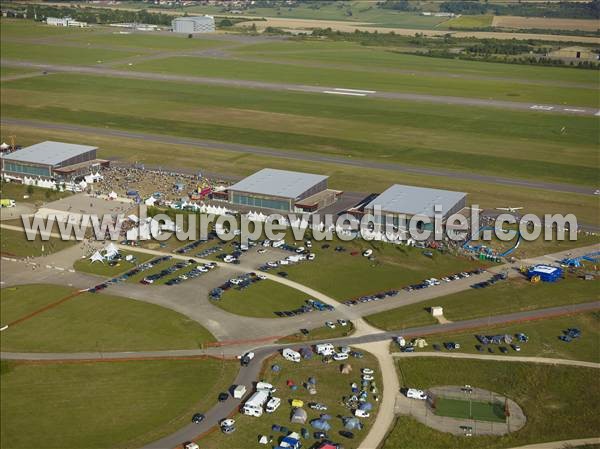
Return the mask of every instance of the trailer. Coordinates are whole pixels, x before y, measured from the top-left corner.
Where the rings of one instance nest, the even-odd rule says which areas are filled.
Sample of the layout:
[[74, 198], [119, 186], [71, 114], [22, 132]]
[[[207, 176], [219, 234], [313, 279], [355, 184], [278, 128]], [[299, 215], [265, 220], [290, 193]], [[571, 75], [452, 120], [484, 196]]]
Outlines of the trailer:
[[244, 405], [242, 410], [245, 415], [258, 417], [262, 416], [264, 410], [263, 409], [269, 398], [269, 392], [263, 390], [259, 390], [252, 395]]

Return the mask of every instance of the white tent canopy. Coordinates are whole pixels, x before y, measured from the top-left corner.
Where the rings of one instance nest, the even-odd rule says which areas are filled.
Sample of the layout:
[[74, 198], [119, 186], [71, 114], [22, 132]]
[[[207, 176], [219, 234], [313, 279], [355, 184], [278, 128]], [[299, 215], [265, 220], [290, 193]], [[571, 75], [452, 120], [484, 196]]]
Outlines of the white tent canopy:
[[97, 261], [103, 262], [104, 260], [104, 258], [99, 251], [97, 251], [89, 257], [89, 260], [93, 263]]

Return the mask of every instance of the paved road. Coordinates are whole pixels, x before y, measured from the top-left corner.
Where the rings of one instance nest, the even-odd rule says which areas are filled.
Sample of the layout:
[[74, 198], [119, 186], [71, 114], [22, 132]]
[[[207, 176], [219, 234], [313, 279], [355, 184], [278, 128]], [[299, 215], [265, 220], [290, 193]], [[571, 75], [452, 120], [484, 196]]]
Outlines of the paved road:
[[450, 170], [441, 168], [428, 168], [385, 162], [381, 162], [324, 155], [315, 153], [221, 142], [206, 140], [115, 129], [100, 128], [73, 124], [59, 123], [22, 119], [2, 118], [1, 122], [2, 126], [14, 125], [61, 131], [67, 131], [120, 138], [129, 138], [161, 143], [171, 145], [185, 145], [204, 149], [211, 148], [219, 150], [253, 154], [263, 156], [312, 162], [352, 166], [354, 167], [379, 169], [428, 176], [438, 176], [461, 180], [467, 180], [485, 183], [545, 190], [553, 192], [574, 193], [594, 196], [595, 188], [591, 187], [503, 177]]
[[[169, 81], [261, 89], [276, 91], [296, 91], [310, 93], [337, 95], [347, 95], [355, 97], [381, 98], [391, 100], [397, 100], [480, 107], [490, 107], [513, 110], [546, 113], [554, 113], [583, 116], [593, 116], [599, 113], [598, 108], [578, 106], [569, 106], [554, 104], [542, 104], [526, 102], [519, 102], [490, 99], [421, 94], [406, 92], [394, 92], [367, 90], [370, 86], [365, 86], [361, 89], [344, 89], [344, 86], [313, 86], [279, 82], [269, 82], [212, 77], [192, 76], [114, 69], [96, 66], [92, 67], [38, 63], [6, 59], [2, 59], [0, 63], [5, 66], [30, 68], [50, 72], [60, 72], [161, 81]], [[162, 57], [155, 55], [141, 58], [159, 58]]]

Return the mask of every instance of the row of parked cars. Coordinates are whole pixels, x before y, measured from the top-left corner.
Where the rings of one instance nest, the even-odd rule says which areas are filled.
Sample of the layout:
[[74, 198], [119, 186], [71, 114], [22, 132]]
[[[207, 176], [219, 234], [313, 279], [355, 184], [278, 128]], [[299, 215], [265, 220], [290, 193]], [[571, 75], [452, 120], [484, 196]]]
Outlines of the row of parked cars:
[[496, 274], [494, 275], [488, 280], [477, 283], [471, 286], [472, 288], [476, 289], [485, 288], [493, 285], [499, 281], [507, 279], [507, 274], [505, 273], [501, 273], [503, 274]]
[[220, 300], [224, 292], [230, 289], [234, 288], [240, 290], [242, 290], [248, 287], [254, 283], [266, 279], [266, 276], [262, 274], [258, 274], [254, 272], [249, 272], [230, 279], [225, 282], [221, 285], [211, 290], [209, 297], [214, 300]]
[[278, 311], [274, 312], [277, 316], [282, 317], [290, 317], [300, 315], [314, 311], [330, 311], [334, 310], [334, 307], [317, 300], [312, 299], [308, 299], [302, 306], [296, 309], [285, 311]]
[[190, 260], [178, 262], [164, 269], [157, 273], [144, 277], [139, 283], [146, 284], [151, 284], [158, 280], [168, 276], [179, 270], [187, 267], [193, 263], [195, 263], [194, 259], [190, 259]]
[[125, 281], [129, 278], [141, 272], [146, 271], [155, 266], [172, 258], [173, 257], [168, 255], [166, 256], [162, 256], [141, 264], [133, 268], [121, 275], [104, 282], [88, 289], [87, 291], [91, 293], [95, 293], [106, 288], [111, 284], [114, 284], [120, 282]]
[[[176, 285], [186, 280], [196, 278], [204, 274], [217, 267], [216, 263], [212, 262], [208, 262], [203, 264], [198, 264], [197, 266], [186, 273], [184, 273], [165, 282], [165, 285], [171, 286], [172, 285]], [[191, 259], [189, 260], [193, 263], [196, 263]]]

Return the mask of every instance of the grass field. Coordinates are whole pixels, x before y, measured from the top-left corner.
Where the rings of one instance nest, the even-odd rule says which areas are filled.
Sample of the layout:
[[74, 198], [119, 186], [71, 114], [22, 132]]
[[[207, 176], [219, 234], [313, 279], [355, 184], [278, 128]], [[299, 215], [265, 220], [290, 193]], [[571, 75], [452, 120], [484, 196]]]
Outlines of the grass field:
[[[205, 329], [197, 323], [176, 312], [154, 305], [121, 297], [101, 294], [84, 293], [68, 300], [57, 306], [19, 323], [2, 332], [0, 339], [2, 350], [16, 352], [55, 352], [120, 351], [186, 349], [198, 349], [206, 343], [214, 341], [214, 337]], [[36, 284], [2, 289], [1, 308], [2, 324], [7, 324], [59, 300], [73, 293], [73, 289], [58, 286]]]
[[[397, 289], [433, 276], [439, 277], [479, 266], [479, 264], [466, 259], [436, 253], [433, 258], [423, 256], [420, 250], [408, 247], [373, 243], [360, 243], [355, 241], [344, 243], [334, 241], [329, 249], [321, 249], [319, 245], [314, 250], [316, 257], [315, 261], [286, 267], [290, 279], [311, 287], [341, 301], [366, 294], [372, 294], [392, 289]], [[372, 262], [360, 255], [353, 256], [349, 253], [356, 251], [361, 252], [368, 247], [373, 247], [376, 261]], [[338, 245], [344, 246], [348, 251], [341, 253], [335, 252], [334, 247]]]
[[[593, 185], [597, 173], [587, 162], [593, 156], [597, 127], [595, 118], [503, 111], [484, 108], [463, 107], [371, 99], [349, 102], [347, 98], [288, 92], [271, 93], [259, 90], [70, 75], [53, 75], [48, 77], [17, 80], [3, 84], [2, 106], [6, 116], [153, 132], [160, 131], [175, 135], [386, 161], [562, 182]], [[117, 112], [113, 106], [116, 100], [121, 106]], [[560, 132], [564, 126], [568, 134]]]
[[439, 76], [414, 75], [399, 73], [355, 71], [337, 68], [304, 69], [302, 65], [239, 61], [215, 58], [202, 58], [175, 57], [136, 63], [130, 69], [141, 71], [150, 71], [162, 73], [218, 77], [234, 79], [247, 79], [268, 82], [282, 82], [298, 84], [367, 89], [425, 94], [483, 98], [487, 99], [567, 104], [583, 106], [598, 106], [598, 100], [594, 96], [596, 89], [573, 88], [564, 87], [558, 91], [550, 86], [526, 84], [520, 84], [516, 81], [507, 82], [499, 81], [449, 78], [440, 83]]
[[244, 316], [270, 318], [276, 318], [275, 311], [284, 311], [296, 309], [302, 306], [309, 297], [305, 294], [297, 290], [269, 280], [264, 280], [256, 283], [243, 290], [231, 289], [225, 292], [220, 300], [216, 301], [212, 301], [213, 304], [229, 312]]
[[[112, 266], [105, 262], [91, 262], [88, 257], [75, 261], [73, 267], [78, 271], [99, 275], [99, 276], [112, 277], [122, 273], [134, 267], [151, 259], [153, 256], [145, 253], [141, 253], [133, 251], [125, 251], [121, 253], [123, 259]], [[129, 255], [135, 256], [133, 261], [129, 262], [124, 259]]]
[[597, 370], [589, 368], [578, 368], [518, 363], [507, 363], [487, 361], [439, 359], [403, 359], [398, 363], [402, 385], [418, 388], [425, 388], [442, 385], [470, 385], [503, 394], [517, 402], [527, 418], [527, 424], [518, 432], [501, 437], [474, 436], [470, 438], [459, 437], [436, 431], [405, 416], [399, 417], [396, 424], [383, 445], [384, 449], [408, 448], [415, 449], [439, 449], [451, 447], [459, 447], [467, 449], [498, 449], [548, 441], [556, 441], [597, 436], [596, 430], [600, 424], [600, 419], [597, 413], [597, 402], [600, 398], [600, 391], [597, 387]]
[[[274, 435], [274, 442], [284, 434], [274, 433], [271, 429], [272, 424], [284, 425], [291, 431], [300, 432], [301, 427], [311, 430], [311, 438], [302, 440], [303, 447], [311, 447], [316, 442], [312, 437], [314, 431], [308, 422], [304, 425], [290, 424], [290, 414], [292, 409], [289, 402], [292, 399], [300, 399], [306, 403], [319, 401], [328, 407], [327, 412], [318, 412], [304, 406], [308, 416], [308, 421], [319, 417], [319, 413], [327, 413], [333, 417], [330, 423], [332, 427], [328, 434], [333, 441], [342, 441], [345, 449], [355, 449], [367, 434], [377, 412], [378, 402], [373, 401], [373, 395], [369, 394], [369, 400], [374, 406], [370, 418], [361, 419], [364, 425], [363, 430], [355, 431], [355, 438], [351, 440], [340, 437], [337, 432], [342, 429], [341, 416], [350, 416], [350, 411], [341, 404], [342, 397], [351, 395], [350, 384], [354, 382], [360, 382], [360, 370], [366, 366], [376, 371], [375, 377], [378, 387], [382, 386], [376, 359], [367, 352], [363, 358], [349, 361], [353, 369], [350, 375], [340, 375], [340, 363], [323, 364], [319, 357], [297, 363], [286, 361], [279, 355], [268, 361], [262, 379], [277, 388], [276, 396], [281, 398], [281, 405], [275, 413], [266, 413], [260, 418], [246, 416], [241, 414], [235, 415], [237, 431], [227, 436], [218, 431], [198, 440], [198, 444], [204, 449], [236, 448], [251, 449], [258, 449], [265, 446], [258, 444], [258, 434]], [[317, 395], [312, 397], [303, 386], [310, 376], [316, 378]], [[289, 378], [300, 388], [292, 392], [286, 383]], [[270, 368], [275, 363], [281, 366], [280, 373], [273, 373]]]
[[[39, 204], [56, 200], [72, 195], [72, 192], [59, 192], [54, 190], [33, 186], [27, 186], [20, 184], [4, 182], [0, 182], [0, 194], [3, 199], [13, 199], [18, 203], [35, 203]], [[2, 137], [9, 137], [3, 133]], [[30, 145], [28, 143], [22, 146]]]
[[29, 449], [43, 443], [44, 447], [71, 449], [119, 447], [137, 447], [171, 433], [189, 423], [193, 413], [206, 411], [216, 400], [217, 393], [228, 387], [239, 367], [236, 363], [208, 359], [180, 361], [134, 361], [63, 364], [55, 363], [35, 364], [17, 363], [2, 361], [1, 388], [1, 444], [4, 449]]
[[0, 36], [2, 39], [14, 37], [33, 39], [49, 37], [60, 37], [72, 35], [85, 34], [89, 33], [93, 30], [89, 28], [61, 27], [55, 26], [49, 26], [41, 23], [28, 20], [0, 18]]
[[94, 65], [107, 61], [120, 59], [135, 55], [135, 53], [122, 50], [110, 50], [95, 48], [67, 47], [68, 46], [45, 45], [30, 43], [16, 42], [5, 40], [2, 43], [2, 58], [21, 61], [29, 61], [47, 63], [65, 64], [86, 65]]
[[565, 305], [596, 301], [598, 297], [598, 281], [585, 281], [570, 278], [554, 284], [548, 283], [533, 284], [523, 279], [512, 279], [484, 289], [474, 289], [395, 309], [366, 317], [367, 321], [374, 326], [387, 330], [396, 330], [404, 328], [424, 325], [435, 324], [427, 308], [434, 306], [443, 306], [444, 316], [451, 321], [458, 321], [488, 316], [549, 307], [560, 305]]
[[[476, 339], [474, 335], [502, 335], [506, 334], [513, 335], [522, 332], [529, 336], [529, 342], [525, 343], [515, 342], [520, 346], [521, 350], [517, 352], [507, 345], [487, 345], [492, 347], [495, 355], [502, 355], [497, 346], [506, 346], [510, 350], [505, 356], [545, 357], [588, 361], [598, 363], [600, 362], [600, 312], [586, 313], [527, 322], [506, 326], [489, 326], [458, 333], [440, 334], [428, 339], [430, 344], [451, 341], [461, 344], [460, 352], [473, 353], [480, 353], [474, 346], [481, 343]], [[569, 343], [562, 342], [558, 338], [567, 328], [579, 328], [582, 332], [582, 336]], [[485, 345], [483, 354], [490, 354]], [[398, 348], [392, 347], [393, 352]]]
[[56, 238], [51, 238], [47, 241], [42, 241], [38, 235], [35, 240], [28, 240], [23, 232], [7, 229], [0, 229], [0, 253], [7, 256], [22, 257], [37, 257], [51, 254], [74, 245], [77, 241], [66, 241]]
[[438, 29], [450, 29], [454, 30], [467, 29], [477, 29], [491, 27], [494, 16], [490, 15], [461, 15], [461, 16], [454, 18], [442, 23], [435, 28]]
[[495, 403], [475, 401], [461, 400], [443, 397], [438, 397], [436, 401], [436, 407], [435, 414], [441, 416], [463, 419], [473, 419], [481, 421], [501, 422], [504, 423], [505, 421], [503, 405], [499, 403]]

